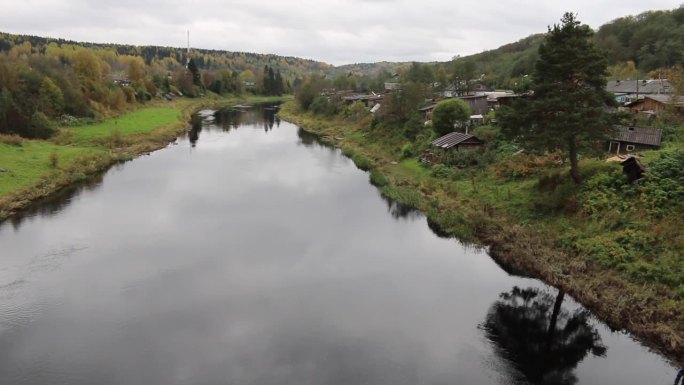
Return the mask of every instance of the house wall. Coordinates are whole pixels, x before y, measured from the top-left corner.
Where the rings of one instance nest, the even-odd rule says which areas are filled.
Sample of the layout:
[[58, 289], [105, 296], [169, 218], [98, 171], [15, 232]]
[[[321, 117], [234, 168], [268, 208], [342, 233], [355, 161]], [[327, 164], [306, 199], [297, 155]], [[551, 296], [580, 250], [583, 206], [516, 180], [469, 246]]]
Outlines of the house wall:
[[644, 102], [643, 102], [641, 110], [651, 110], [657, 112], [661, 111], [665, 108], [664, 104], [652, 99], [646, 98], [645, 98]]
[[469, 106], [473, 114], [485, 115], [488, 111], [487, 98], [485, 97], [477, 97], [475, 98], [467, 98], [463, 99]]
[[609, 141], [607, 148], [609, 153], [622, 154], [628, 154], [643, 151], [656, 149], [657, 147], [649, 145], [639, 144], [630, 142], [620, 141]]

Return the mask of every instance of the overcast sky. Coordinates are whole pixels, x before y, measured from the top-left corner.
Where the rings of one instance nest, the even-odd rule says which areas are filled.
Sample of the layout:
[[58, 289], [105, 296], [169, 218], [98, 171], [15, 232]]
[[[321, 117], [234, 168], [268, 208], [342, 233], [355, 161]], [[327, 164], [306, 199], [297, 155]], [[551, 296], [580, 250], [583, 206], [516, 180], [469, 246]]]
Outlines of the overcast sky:
[[0, 12], [0, 31], [62, 38], [80, 41], [182, 47], [186, 45], [186, 30], [191, 30], [191, 47], [295, 56], [318, 60], [337, 65], [360, 62], [393, 61], [445, 61], [456, 55], [465, 56], [516, 41], [533, 33], [545, 32], [548, 25], [557, 23], [565, 11], [577, 12], [579, 20], [595, 28], [618, 17], [637, 14], [650, 9], [674, 9], [684, 0], [584, 0], [562, 1], [522, 0], [505, 1], [483, 0], [476, 1], [440, 0], [183, 0], [4, 0]]

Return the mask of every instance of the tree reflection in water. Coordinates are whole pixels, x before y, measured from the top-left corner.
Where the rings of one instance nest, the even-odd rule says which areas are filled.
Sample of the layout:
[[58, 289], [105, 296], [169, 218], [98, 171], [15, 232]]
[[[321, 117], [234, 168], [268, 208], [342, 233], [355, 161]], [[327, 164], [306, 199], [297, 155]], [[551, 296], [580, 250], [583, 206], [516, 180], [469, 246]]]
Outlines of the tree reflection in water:
[[487, 337], [495, 346], [496, 353], [516, 369], [516, 373], [510, 373], [510, 383], [527, 382], [537, 385], [545, 384], [564, 385], [576, 384], [577, 379], [573, 372], [577, 365], [590, 353], [596, 356], [604, 356], [606, 352], [597, 330], [588, 323], [589, 311], [581, 309], [573, 312], [561, 307], [565, 294], [561, 290], [556, 297], [537, 288], [521, 289], [515, 286], [511, 291], [500, 295], [500, 299], [490, 309], [485, 322], [481, 327], [485, 332]]

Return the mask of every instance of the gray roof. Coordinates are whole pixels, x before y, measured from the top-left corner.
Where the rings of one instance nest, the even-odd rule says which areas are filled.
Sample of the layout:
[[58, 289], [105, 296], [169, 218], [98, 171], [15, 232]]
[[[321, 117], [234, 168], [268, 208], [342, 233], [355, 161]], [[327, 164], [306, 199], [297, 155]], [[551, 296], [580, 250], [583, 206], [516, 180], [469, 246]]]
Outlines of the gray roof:
[[458, 132], [452, 132], [441, 137], [435, 140], [431, 144], [434, 146], [443, 148], [447, 149], [453, 147], [470, 139], [474, 139], [478, 142], [482, 142], [479, 139], [472, 135], [467, 134]]
[[617, 94], [632, 94], [637, 93], [637, 83], [638, 85], [638, 92], [645, 94], [670, 94], [673, 90], [671, 84], [667, 79], [646, 79], [644, 80], [616, 80], [607, 82], [606, 91]]
[[664, 104], [677, 106], [679, 107], [684, 106], [684, 97], [680, 96], [674, 97], [674, 98], [670, 95], [664, 95], [660, 94], [662, 95], [650, 95], [646, 96], [646, 98], [654, 100]]
[[662, 129], [639, 127], [629, 127], [619, 126], [616, 133], [611, 139], [616, 141], [620, 141], [647, 145], [660, 146], [662, 137]]

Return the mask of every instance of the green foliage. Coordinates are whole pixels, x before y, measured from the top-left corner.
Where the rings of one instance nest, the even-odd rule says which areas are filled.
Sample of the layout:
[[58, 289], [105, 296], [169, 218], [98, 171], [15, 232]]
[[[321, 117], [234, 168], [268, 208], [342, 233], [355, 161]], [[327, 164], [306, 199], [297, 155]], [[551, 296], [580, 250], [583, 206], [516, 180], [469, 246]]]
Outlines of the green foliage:
[[382, 193], [387, 197], [393, 200], [395, 200], [405, 205], [414, 208], [420, 207], [419, 206], [422, 198], [419, 192], [409, 187], [387, 185], [381, 189]]
[[330, 104], [327, 98], [323, 96], [316, 96], [311, 103], [308, 109], [313, 113], [322, 115], [328, 113], [330, 108]]
[[320, 96], [321, 91], [325, 88], [326, 84], [325, 80], [323, 78], [314, 75], [304, 81], [299, 90], [296, 92], [295, 97], [298, 102], [303, 110], [308, 111], [315, 98]]
[[390, 93], [384, 99], [382, 107], [378, 113], [380, 119], [383, 123], [392, 124], [404, 124], [414, 115], [419, 107], [424, 103], [426, 98], [429, 94], [428, 88], [425, 84], [413, 82], [402, 83], [402, 87], [400, 91]]
[[358, 154], [354, 154], [351, 158], [354, 163], [356, 167], [364, 171], [368, 171], [372, 169], [373, 166], [371, 161], [362, 155]]
[[344, 114], [346, 118], [354, 122], [360, 121], [370, 115], [369, 109], [362, 103], [357, 101], [353, 103], [344, 110]]
[[370, 176], [369, 177], [370, 183], [377, 187], [383, 187], [387, 185], [389, 183], [385, 176], [380, 172], [376, 169], [372, 169], [370, 172]]
[[187, 67], [189, 72], [190, 72], [192, 79], [192, 83], [196, 86], [200, 86], [201, 84], [201, 75], [194, 58], [192, 58], [188, 61], [188, 65]]
[[454, 171], [452, 167], [442, 164], [435, 164], [435, 165], [431, 167], [431, 173], [430, 171], [431, 176], [444, 179], [450, 178], [454, 175]]
[[644, 72], [666, 67], [682, 64], [684, 48], [684, 43], [682, 39], [681, 30], [684, 25], [684, 7], [680, 7], [670, 11], [649, 11], [636, 16], [621, 17], [600, 27], [596, 35], [597, 44], [610, 53], [611, 64], [625, 63], [630, 61], [635, 63]]
[[614, 103], [614, 99], [605, 90], [606, 59], [590, 40], [592, 33], [590, 28], [576, 20], [573, 14], [566, 13], [562, 19], [562, 24], [553, 26], [539, 50], [539, 57], [534, 74], [532, 88], [534, 92], [531, 97], [517, 99], [512, 108], [502, 108], [498, 113], [503, 131], [509, 138], [514, 139], [521, 145], [530, 150], [553, 150], [560, 148], [566, 152], [570, 162], [572, 179], [577, 183], [582, 179], [578, 166], [578, 155], [580, 151], [592, 148], [595, 142], [603, 140], [611, 130], [613, 117], [605, 108], [606, 104]]
[[401, 148], [401, 154], [403, 159], [405, 159], [410, 158], [414, 156], [414, 149], [412, 144], [410, 143], [405, 143]]
[[649, 197], [649, 204], [647, 208], [655, 215], [662, 216], [672, 212], [680, 212], [684, 211], [684, 151], [679, 150], [671, 152], [663, 152], [658, 159], [649, 164], [649, 169], [646, 175], [645, 180], [641, 186], [642, 193]]
[[30, 125], [30, 129], [25, 136], [29, 138], [33, 138], [46, 139], [53, 135], [56, 131], [54, 124], [43, 112], [37, 111], [32, 115]]
[[57, 152], [51, 152], [49, 156], [49, 164], [51, 168], [57, 168], [59, 161], [59, 156]]
[[419, 133], [425, 129], [425, 127], [422, 116], [417, 113], [413, 113], [409, 118], [403, 126], [404, 137], [410, 140], [415, 140]]
[[469, 106], [462, 99], [449, 99], [439, 102], [434, 108], [432, 116], [432, 123], [433, 129], [439, 136], [447, 134], [454, 131], [458, 127], [462, 127], [469, 120], [471, 113]]

